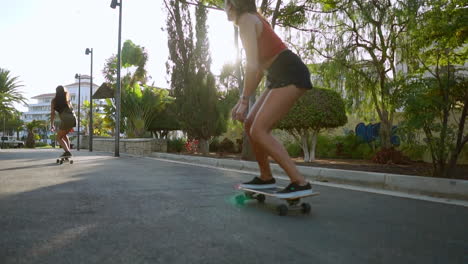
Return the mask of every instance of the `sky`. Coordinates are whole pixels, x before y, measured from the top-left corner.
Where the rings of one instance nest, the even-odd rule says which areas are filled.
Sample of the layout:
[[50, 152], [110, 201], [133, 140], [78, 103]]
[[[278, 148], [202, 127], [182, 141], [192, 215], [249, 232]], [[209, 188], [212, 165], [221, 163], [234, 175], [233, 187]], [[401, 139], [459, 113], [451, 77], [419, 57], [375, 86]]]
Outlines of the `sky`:
[[[94, 83], [100, 85], [104, 80], [102, 72], [106, 59], [117, 53], [118, 29], [118, 9], [109, 8], [111, 0], [13, 0], [0, 0], [0, 67], [10, 71], [11, 76], [18, 76], [21, 85], [25, 85], [19, 89], [27, 99], [43, 93], [53, 93], [57, 85], [66, 85], [74, 82], [75, 73], [90, 75], [91, 56], [85, 54], [86, 48], [93, 48], [93, 73]], [[123, 0], [122, 19], [122, 43], [128, 39], [145, 48], [149, 55], [147, 70], [151, 78], [148, 82], [160, 87], [169, 87], [165, 64], [168, 59], [167, 35], [165, 31], [167, 14], [162, 0]], [[210, 10], [208, 16], [208, 29], [212, 62], [212, 72], [218, 75], [223, 64], [233, 62], [235, 55], [233, 25], [227, 21], [225, 12]], [[27, 108], [21, 105], [16, 105], [18, 110], [27, 112]], [[34, 104], [34, 99], [27, 101]]]

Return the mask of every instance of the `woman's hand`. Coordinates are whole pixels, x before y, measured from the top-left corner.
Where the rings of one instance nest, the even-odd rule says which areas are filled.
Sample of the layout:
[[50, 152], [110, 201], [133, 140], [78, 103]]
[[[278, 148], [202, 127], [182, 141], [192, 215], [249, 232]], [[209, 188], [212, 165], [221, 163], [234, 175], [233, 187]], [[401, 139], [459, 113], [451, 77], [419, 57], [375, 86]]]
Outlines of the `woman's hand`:
[[243, 122], [244, 122], [245, 118], [246, 118], [248, 105], [248, 100], [246, 100], [240, 99], [236, 105], [232, 110], [231, 114], [233, 119], [236, 120]]
[[239, 100], [232, 109], [231, 112], [231, 118], [234, 120], [236, 120], [236, 115], [237, 109], [240, 103], [240, 100]]
[[53, 125], [51, 125], [51, 131], [54, 132], [55, 132], [55, 126]]

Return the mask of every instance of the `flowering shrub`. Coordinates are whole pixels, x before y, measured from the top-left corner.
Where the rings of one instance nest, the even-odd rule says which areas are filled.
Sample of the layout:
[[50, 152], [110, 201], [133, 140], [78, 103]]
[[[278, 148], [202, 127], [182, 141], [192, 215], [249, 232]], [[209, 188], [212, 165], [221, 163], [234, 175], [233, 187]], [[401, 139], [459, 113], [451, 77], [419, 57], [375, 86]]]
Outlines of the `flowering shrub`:
[[181, 138], [178, 138], [174, 139], [169, 139], [167, 142], [167, 151], [170, 152], [175, 152], [179, 153], [183, 151], [185, 149], [186, 141], [185, 139]]
[[185, 144], [185, 150], [190, 153], [194, 153], [198, 152], [199, 141], [195, 139], [191, 139], [193, 140], [188, 140]]

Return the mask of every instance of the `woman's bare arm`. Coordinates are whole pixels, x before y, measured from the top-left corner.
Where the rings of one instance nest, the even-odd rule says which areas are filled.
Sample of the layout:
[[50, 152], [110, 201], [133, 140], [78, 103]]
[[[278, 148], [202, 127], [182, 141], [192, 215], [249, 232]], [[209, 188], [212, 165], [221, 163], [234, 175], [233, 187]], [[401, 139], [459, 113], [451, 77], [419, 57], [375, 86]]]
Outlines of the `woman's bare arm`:
[[238, 22], [240, 37], [244, 48], [246, 52], [247, 64], [246, 63], [245, 74], [244, 87], [242, 97], [248, 97], [255, 93], [255, 91], [260, 81], [263, 76], [263, 73], [258, 61], [258, 48], [256, 26], [256, 17], [250, 14], [245, 14], [240, 17]]

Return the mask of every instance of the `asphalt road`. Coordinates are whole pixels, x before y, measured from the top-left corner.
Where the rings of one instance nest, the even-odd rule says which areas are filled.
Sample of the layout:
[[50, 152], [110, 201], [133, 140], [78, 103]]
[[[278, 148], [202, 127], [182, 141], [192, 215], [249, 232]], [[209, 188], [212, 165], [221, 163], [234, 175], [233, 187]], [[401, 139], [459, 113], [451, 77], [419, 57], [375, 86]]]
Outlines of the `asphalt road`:
[[147, 158], [129, 156], [117, 158], [108, 153], [75, 152], [74, 164], [56, 165], [55, 160], [59, 150], [0, 150], [0, 263], [201, 263], [374, 263], [444, 263], [468, 264], [468, 207], [458, 206], [323, 186], [314, 186], [322, 195], [306, 199], [313, 207], [310, 215], [297, 213], [284, 216], [276, 215], [275, 206], [282, 201], [267, 198], [265, 205], [252, 201], [242, 206], [236, 204], [234, 197], [239, 193], [233, 188], [237, 183], [250, 179], [252, 175], [231, 171], [173, 163]]

